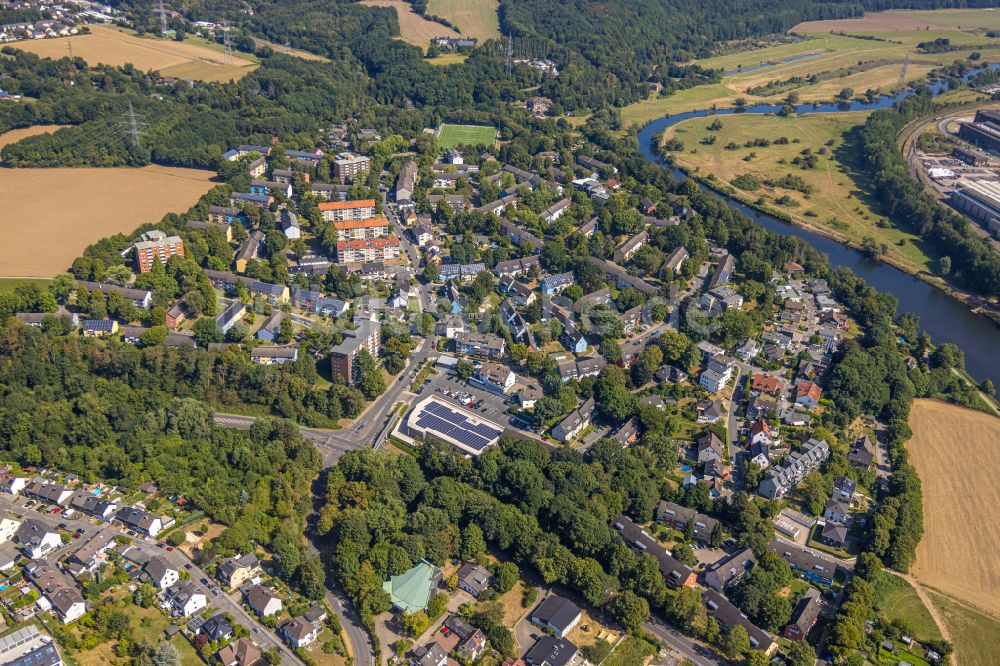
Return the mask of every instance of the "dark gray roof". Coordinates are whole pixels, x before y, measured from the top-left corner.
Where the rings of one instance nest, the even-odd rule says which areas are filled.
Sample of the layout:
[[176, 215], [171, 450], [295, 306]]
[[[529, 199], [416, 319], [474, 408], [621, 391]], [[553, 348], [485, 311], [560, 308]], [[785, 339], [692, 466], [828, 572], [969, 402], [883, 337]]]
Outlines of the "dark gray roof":
[[561, 632], [569, 628], [581, 613], [579, 607], [571, 601], [554, 594], [548, 597], [533, 611], [531, 616], [535, 621], [552, 627]]

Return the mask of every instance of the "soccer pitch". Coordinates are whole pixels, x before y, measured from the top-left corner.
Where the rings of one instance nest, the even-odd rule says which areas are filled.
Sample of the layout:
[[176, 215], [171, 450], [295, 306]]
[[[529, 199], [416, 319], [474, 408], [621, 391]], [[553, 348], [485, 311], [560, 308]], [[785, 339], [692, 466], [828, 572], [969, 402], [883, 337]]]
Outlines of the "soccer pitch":
[[475, 146], [481, 144], [488, 146], [493, 146], [496, 140], [497, 132], [496, 128], [489, 126], [442, 124], [437, 133], [439, 146], [446, 149], [461, 145]]

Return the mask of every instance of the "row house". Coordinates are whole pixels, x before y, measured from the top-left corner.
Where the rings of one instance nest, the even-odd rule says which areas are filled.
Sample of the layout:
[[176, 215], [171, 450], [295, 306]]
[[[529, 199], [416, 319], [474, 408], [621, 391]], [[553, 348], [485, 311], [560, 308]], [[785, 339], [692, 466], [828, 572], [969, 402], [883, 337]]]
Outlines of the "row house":
[[769, 499], [779, 499], [795, 488], [809, 473], [819, 468], [830, 457], [830, 447], [825, 440], [816, 440], [811, 438], [798, 450], [790, 454], [781, 465], [770, 467], [766, 472], [758, 488], [758, 493]]

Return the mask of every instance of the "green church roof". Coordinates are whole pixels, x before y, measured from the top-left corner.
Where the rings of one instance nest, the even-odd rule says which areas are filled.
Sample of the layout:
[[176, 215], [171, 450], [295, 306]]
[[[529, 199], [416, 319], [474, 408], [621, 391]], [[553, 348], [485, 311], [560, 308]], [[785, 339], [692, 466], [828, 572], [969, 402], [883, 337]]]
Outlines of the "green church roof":
[[389, 581], [383, 582], [383, 588], [390, 596], [394, 607], [406, 614], [411, 614], [427, 608], [438, 576], [438, 571], [436, 567], [426, 561], [422, 561], [401, 575], [391, 577]]

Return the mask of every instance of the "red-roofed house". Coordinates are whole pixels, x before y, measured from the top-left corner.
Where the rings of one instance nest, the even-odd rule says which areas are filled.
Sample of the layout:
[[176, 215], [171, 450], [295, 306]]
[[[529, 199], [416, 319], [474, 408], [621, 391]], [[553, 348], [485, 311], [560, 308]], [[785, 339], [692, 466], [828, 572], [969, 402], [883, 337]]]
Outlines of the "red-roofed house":
[[780, 383], [777, 377], [765, 374], [758, 374], [753, 377], [751, 384], [751, 391], [765, 394], [774, 395], [780, 391]]
[[813, 382], [807, 381], [802, 381], [796, 387], [796, 394], [795, 403], [811, 410], [815, 409], [818, 405], [822, 395], [822, 390], [818, 385]]
[[749, 436], [751, 444], [760, 444], [771, 445], [774, 440], [774, 434], [764, 419], [758, 419], [751, 427]]

